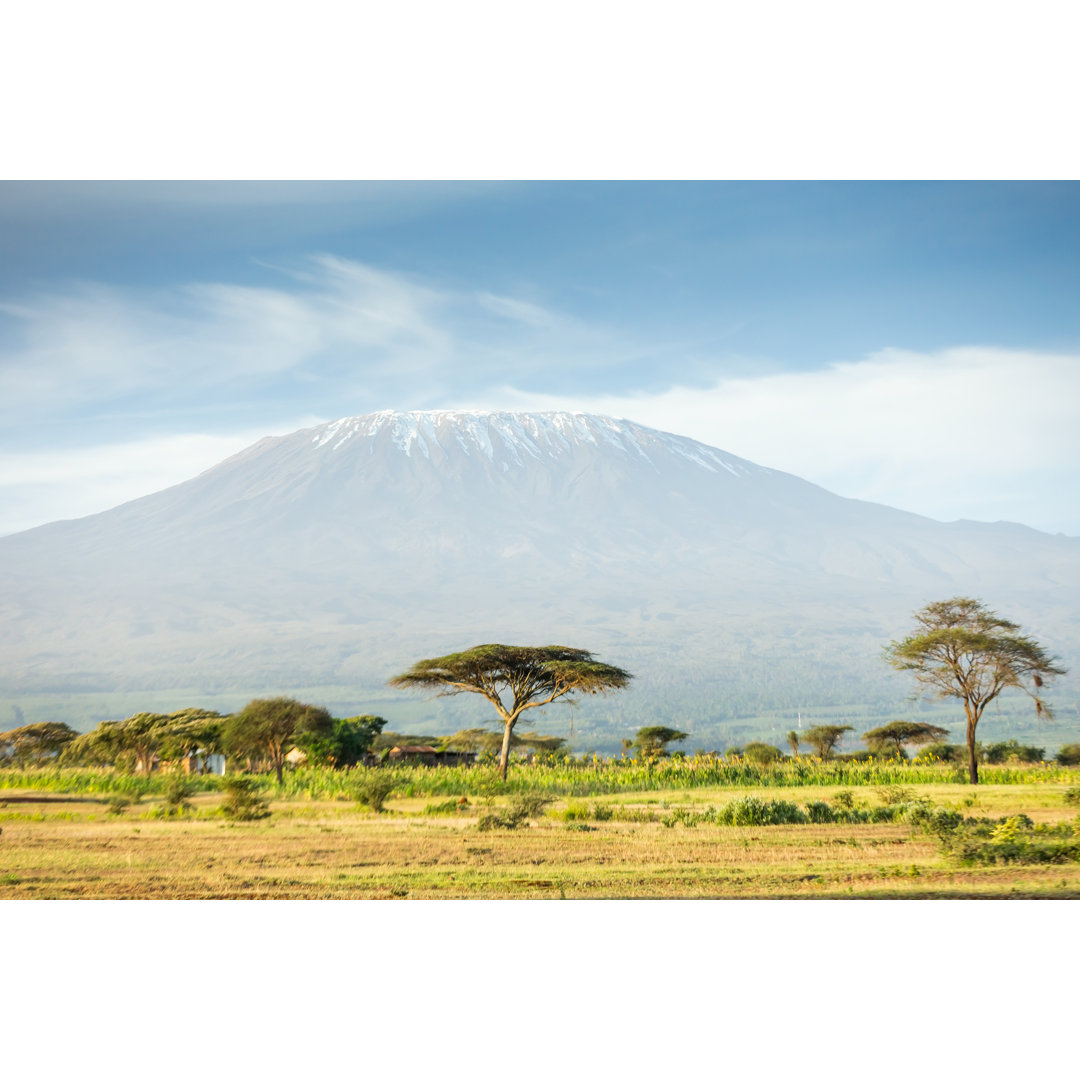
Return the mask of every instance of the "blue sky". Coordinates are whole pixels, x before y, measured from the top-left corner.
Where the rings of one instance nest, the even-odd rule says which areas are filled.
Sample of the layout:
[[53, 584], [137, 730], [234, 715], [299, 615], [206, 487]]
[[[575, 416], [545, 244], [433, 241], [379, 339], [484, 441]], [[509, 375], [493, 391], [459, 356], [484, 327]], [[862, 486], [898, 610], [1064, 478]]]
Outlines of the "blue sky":
[[1006, 519], [1080, 536], [1080, 302], [1080, 184], [1072, 182], [41, 182], [0, 182], [0, 533], [92, 512], [186, 478], [263, 435], [384, 408], [567, 408], [608, 412], [698, 439], [831, 488], [940, 518]]

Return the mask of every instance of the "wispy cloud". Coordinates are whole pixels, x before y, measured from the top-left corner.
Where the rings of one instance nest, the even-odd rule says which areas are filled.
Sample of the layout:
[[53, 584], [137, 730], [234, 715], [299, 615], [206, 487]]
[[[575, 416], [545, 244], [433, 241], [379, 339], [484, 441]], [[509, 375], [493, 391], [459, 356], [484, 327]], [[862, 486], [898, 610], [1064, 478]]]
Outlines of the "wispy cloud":
[[609, 366], [635, 354], [638, 347], [606, 329], [581, 322], [531, 301], [434, 285], [330, 255], [320, 255], [277, 268], [281, 284], [261, 286], [203, 282], [170, 289], [119, 288], [80, 283], [59, 291], [0, 303], [0, 410], [10, 433], [24, 424], [60, 423], [69, 418], [109, 410], [137, 395], [141, 413], [166, 412], [237, 402], [287, 400], [293, 412], [299, 394], [307, 408], [320, 413], [375, 408], [405, 399], [425, 404], [447, 389], [480, 389], [508, 376], [525, 388], [555, 371]]
[[61, 450], [49, 451], [0, 453], [0, 536], [48, 522], [80, 517], [106, 510], [122, 503], [188, 480], [267, 435], [283, 433], [320, 422], [317, 418], [303, 417], [273, 430], [263, 428], [224, 435], [188, 434], [136, 440], [82, 448], [77, 452]]
[[[849, 496], [879, 501], [941, 518], [1010, 519], [1080, 535], [1080, 436], [1080, 355], [970, 347], [927, 353], [891, 350], [813, 371], [742, 374], [691, 386], [655, 361], [667, 347], [575, 318], [538, 298], [461, 288], [323, 254], [280, 266], [268, 285], [199, 283], [168, 290], [79, 285], [0, 303], [0, 533], [95, 511], [186, 478], [260, 436], [303, 426], [299, 418], [331, 418], [389, 407], [569, 408], [609, 413], [696, 438], [766, 465], [795, 473]], [[695, 364], [698, 371], [722, 369], [727, 357]]]

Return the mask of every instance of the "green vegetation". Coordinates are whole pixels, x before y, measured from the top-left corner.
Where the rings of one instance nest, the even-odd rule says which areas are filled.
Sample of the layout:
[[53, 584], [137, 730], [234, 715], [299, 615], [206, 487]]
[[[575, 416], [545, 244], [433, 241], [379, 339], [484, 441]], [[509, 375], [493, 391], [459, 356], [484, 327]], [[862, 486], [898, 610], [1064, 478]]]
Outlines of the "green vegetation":
[[894, 721], [868, 731], [861, 736], [872, 752], [880, 754], [890, 750], [898, 757], [906, 757], [905, 745], [923, 745], [929, 743], [941, 743], [948, 735], [947, 729], [927, 723], [910, 721]]
[[648, 726], [639, 729], [630, 747], [636, 750], [639, 756], [643, 758], [654, 758], [666, 756], [668, 743], [682, 741], [688, 737], [688, 733], [664, 726]]
[[916, 632], [900, 641], [893, 641], [885, 649], [886, 660], [896, 669], [911, 672], [920, 688], [940, 698], [959, 698], [965, 709], [969, 783], [978, 784], [976, 727], [987, 705], [1008, 688], [1019, 689], [1033, 699], [1037, 716], [1048, 717], [1052, 714], [1039, 693], [1048, 679], [1067, 673], [1035, 640], [1022, 634], [1018, 625], [1005, 619], [979, 601], [968, 597], [955, 597], [945, 601], [932, 603], [915, 613]]
[[331, 730], [302, 730], [296, 735], [295, 744], [312, 763], [347, 768], [359, 764], [371, 749], [387, 722], [382, 717], [364, 715], [345, 719], [333, 719]]
[[[480, 694], [494, 706], [505, 725], [499, 763], [501, 777], [505, 782], [513, 729], [524, 712], [560, 700], [573, 701], [578, 694], [601, 694], [625, 687], [633, 676], [621, 669], [595, 661], [588, 651], [561, 646], [529, 647], [490, 644], [475, 647], [465, 652], [419, 661], [406, 672], [390, 680], [390, 686], [411, 689], [436, 689], [441, 696], [452, 696], [464, 692]], [[509, 704], [502, 699], [508, 694]]]
[[225, 777], [222, 782], [224, 797], [218, 809], [220, 813], [229, 818], [239, 821], [252, 821], [261, 819], [269, 816], [268, 800], [257, 793], [254, 789], [254, 780], [246, 777]]
[[56, 759], [64, 749], [78, 735], [66, 723], [44, 722], [22, 726], [0, 734], [0, 761], [7, 762], [17, 765], [42, 765]]
[[847, 732], [855, 729], [850, 725], [816, 725], [805, 731], [801, 737], [801, 742], [813, 747], [820, 759], [828, 759], [832, 757], [836, 747]]
[[272, 699], [255, 699], [226, 722], [223, 734], [224, 745], [231, 754], [248, 756], [250, 769], [258, 759], [264, 759], [275, 772], [279, 786], [283, 785], [285, 757], [301, 738], [329, 739], [337, 733], [333, 720], [325, 708], [302, 704], [294, 699], [281, 697]]

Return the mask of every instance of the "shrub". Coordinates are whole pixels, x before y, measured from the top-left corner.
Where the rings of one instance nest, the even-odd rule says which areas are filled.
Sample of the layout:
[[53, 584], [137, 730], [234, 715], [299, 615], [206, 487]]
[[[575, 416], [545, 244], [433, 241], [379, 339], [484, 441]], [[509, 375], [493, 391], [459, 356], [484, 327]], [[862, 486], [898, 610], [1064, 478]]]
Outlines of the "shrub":
[[784, 755], [779, 748], [762, 742], [751, 742], [743, 749], [742, 754], [745, 760], [757, 765], [766, 766], [774, 764], [783, 759]]
[[886, 807], [911, 801], [914, 796], [913, 790], [909, 788], [897, 785], [897, 786], [875, 788], [875, 793]]
[[595, 821], [608, 821], [612, 819], [614, 814], [612, 807], [601, 804], [594, 804], [592, 808], [592, 816]]
[[806, 817], [810, 823], [817, 824], [831, 823], [835, 821], [835, 815], [832, 806], [828, 803], [821, 801], [817, 801], [806, 805], [805, 810]]
[[915, 755], [914, 763], [943, 762], [959, 764], [967, 761], [967, 750], [965, 746], [953, 744], [933, 744], [923, 748]]
[[1076, 804], [1080, 804], [1080, 785], [1072, 785], [1064, 791], [1063, 796], [1064, 802], [1069, 805]]
[[181, 774], [170, 774], [165, 782], [163, 789], [165, 816], [172, 816], [188, 812], [191, 808], [190, 797], [196, 789], [194, 784]]
[[377, 813], [382, 812], [386, 800], [397, 785], [397, 781], [391, 776], [376, 772], [356, 782], [353, 791], [354, 799]]
[[1060, 765], [1069, 766], [1080, 765], [1080, 744], [1067, 744], [1060, 747], [1055, 756], [1055, 762]]
[[466, 812], [471, 806], [467, 798], [463, 796], [458, 799], [452, 798], [436, 804], [430, 804], [425, 807], [424, 814], [436, 816], [453, 816], [457, 814]]
[[568, 802], [567, 806], [563, 810], [559, 816], [566, 822], [587, 820], [590, 816], [589, 808], [583, 803]]
[[478, 827], [482, 832], [494, 829], [517, 829], [529, 819], [540, 816], [548, 805], [553, 801], [552, 797], [533, 792], [525, 792], [512, 795], [506, 808], [482, 814], [478, 822]]
[[745, 826], [762, 825], [801, 824], [807, 822], [807, 816], [793, 803], [781, 800], [765, 801], [753, 796], [743, 796], [733, 800], [717, 812], [716, 819], [718, 824]]
[[107, 813], [112, 816], [118, 816], [122, 814], [127, 807], [131, 805], [133, 800], [130, 797], [120, 794], [109, 797], [107, 804]]
[[831, 803], [833, 807], [841, 811], [851, 811], [855, 809], [855, 801], [854, 794], [848, 790], [838, 792], [832, 796]]
[[253, 779], [242, 777], [226, 777], [223, 783], [225, 797], [219, 809], [221, 814], [234, 820], [245, 821], [262, 819], [270, 815], [267, 800], [255, 791]]

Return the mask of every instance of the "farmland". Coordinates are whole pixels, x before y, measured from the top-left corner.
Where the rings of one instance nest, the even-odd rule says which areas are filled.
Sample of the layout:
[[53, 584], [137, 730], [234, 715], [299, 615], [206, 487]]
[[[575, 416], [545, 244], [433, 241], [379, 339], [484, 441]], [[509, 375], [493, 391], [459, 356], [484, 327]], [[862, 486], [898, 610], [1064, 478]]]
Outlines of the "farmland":
[[[771, 768], [711, 760], [682, 759], [649, 764], [598, 760], [515, 766], [506, 785], [497, 784], [492, 768], [299, 769], [279, 788], [267, 777], [250, 778], [270, 813], [253, 821], [225, 817], [223, 779], [194, 776], [170, 796], [169, 777], [138, 778], [103, 769], [5, 769], [0, 781], [0, 898], [194, 899], [213, 898], [335, 899], [540, 898], [1080, 898], [1080, 874], [1074, 826], [1078, 810], [1072, 769], [1048, 765], [986, 768], [982, 786], [960, 784], [952, 766], [878, 762], [790, 762]], [[360, 801], [373, 774], [390, 788], [381, 812]], [[981, 839], [946, 845], [940, 822], [954, 829], [963, 818]]]

